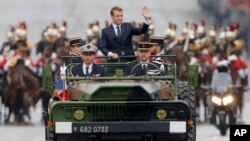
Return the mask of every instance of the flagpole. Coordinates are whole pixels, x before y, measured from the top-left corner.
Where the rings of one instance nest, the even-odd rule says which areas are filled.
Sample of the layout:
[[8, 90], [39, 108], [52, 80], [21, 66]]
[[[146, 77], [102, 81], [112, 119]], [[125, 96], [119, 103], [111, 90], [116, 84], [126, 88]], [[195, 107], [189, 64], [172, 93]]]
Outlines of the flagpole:
[[62, 96], [63, 94], [62, 98], [63, 96], [63, 101], [67, 100], [65, 99], [66, 93], [65, 89], [66, 87], [66, 69], [65, 62], [61, 68], [60, 66], [60, 75], [61, 79], [63, 82], [63, 91]]

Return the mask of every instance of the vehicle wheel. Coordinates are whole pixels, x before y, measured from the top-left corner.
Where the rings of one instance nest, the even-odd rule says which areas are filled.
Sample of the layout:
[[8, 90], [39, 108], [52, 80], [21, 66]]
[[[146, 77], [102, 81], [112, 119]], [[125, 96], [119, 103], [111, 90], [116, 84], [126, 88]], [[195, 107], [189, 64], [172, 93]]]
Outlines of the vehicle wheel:
[[227, 129], [224, 128], [220, 129], [220, 132], [221, 136], [225, 136], [226, 134], [226, 130]]
[[226, 120], [226, 116], [224, 115], [220, 115], [219, 118], [219, 127], [221, 136], [225, 136], [226, 135], [227, 127], [225, 120]]
[[189, 129], [188, 130], [186, 134], [186, 140], [189, 141], [195, 141], [196, 139], [196, 110], [195, 95], [194, 88], [189, 86], [187, 82], [179, 81], [177, 85], [178, 98], [179, 100], [183, 100], [188, 103], [189, 107], [190, 107], [193, 121], [193, 126]]

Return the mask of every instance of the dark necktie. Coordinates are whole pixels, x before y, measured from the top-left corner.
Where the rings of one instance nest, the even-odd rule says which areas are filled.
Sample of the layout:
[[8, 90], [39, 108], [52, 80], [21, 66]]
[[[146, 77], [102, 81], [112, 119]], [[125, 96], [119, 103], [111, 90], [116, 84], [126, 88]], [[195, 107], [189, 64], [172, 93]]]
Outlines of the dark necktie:
[[142, 70], [143, 76], [146, 72], [146, 65], [144, 63], [142, 66], [143, 69]]
[[86, 67], [86, 76], [89, 76], [89, 67]]
[[120, 28], [121, 27], [117, 26], [117, 36], [120, 36], [121, 32]]

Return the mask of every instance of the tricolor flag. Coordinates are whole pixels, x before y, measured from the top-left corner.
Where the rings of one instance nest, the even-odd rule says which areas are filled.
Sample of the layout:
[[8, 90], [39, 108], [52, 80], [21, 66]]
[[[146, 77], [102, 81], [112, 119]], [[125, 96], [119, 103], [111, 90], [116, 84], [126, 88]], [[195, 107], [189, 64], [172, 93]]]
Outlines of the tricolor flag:
[[54, 92], [55, 96], [57, 96], [60, 100], [67, 101], [69, 100], [69, 95], [67, 87], [67, 85], [65, 77], [66, 73], [66, 69], [65, 65], [61, 67], [60, 68], [60, 77], [56, 82], [56, 84]]
[[69, 100], [69, 96], [66, 82], [65, 80], [58, 79], [56, 83], [55, 89], [54, 92], [55, 96], [57, 96], [60, 100], [67, 101]]

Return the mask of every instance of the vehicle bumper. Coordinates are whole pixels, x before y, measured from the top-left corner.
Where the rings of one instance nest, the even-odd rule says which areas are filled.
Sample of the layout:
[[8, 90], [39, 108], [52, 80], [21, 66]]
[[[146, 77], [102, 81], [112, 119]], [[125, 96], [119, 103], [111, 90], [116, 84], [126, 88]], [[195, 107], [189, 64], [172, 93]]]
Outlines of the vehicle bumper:
[[81, 139], [86, 137], [86, 139], [88, 139], [92, 137], [99, 137], [105, 139], [113, 138], [117, 136], [118, 136], [118, 140], [119, 138], [130, 139], [140, 139], [148, 135], [167, 136], [172, 136], [180, 138], [185, 138], [185, 134], [189, 128], [190, 127], [186, 125], [186, 121], [122, 121], [120, 122], [55, 122], [55, 126], [54, 131], [50, 130], [48, 133], [48, 140], [51, 141], [57, 141], [58, 138], [67, 138], [71, 139], [73, 138], [77, 138], [77, 137]]
[[186, 133], [186, 122], [184, 121], [124, 121], [120, 122], [56, 122], [55, 125], [55, 133], [58, 134], [67, 134], [76, 133], [91, 134], [95, 134], [102, 133], [100, 134], [117, 133], [157, 133], [161, 132], [178, 133]]

